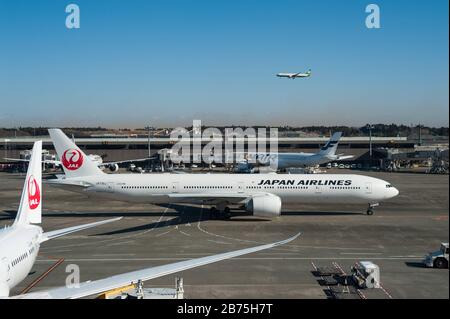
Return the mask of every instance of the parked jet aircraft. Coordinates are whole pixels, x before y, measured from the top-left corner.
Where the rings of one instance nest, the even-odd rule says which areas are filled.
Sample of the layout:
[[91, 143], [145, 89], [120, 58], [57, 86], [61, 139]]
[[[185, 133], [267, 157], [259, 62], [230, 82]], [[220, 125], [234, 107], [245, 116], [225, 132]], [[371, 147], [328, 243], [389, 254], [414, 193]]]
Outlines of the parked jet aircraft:
[[[143, 161], [154, 159], [153, 157], [151, 158], [133, 159], [129, 160], [117, 161], [107, 162], [103, 162], [103, 158], [100, 155], [94, 154], [85, 155], [90, 158], [90, 160], [94, 162], [100, 169], [104, 169], [108, 168], [111, 172], [115, 172], [119, 170], [119, 165], [127, 163], [130, 164], [138, 162], [145, 162]], [[42, 163], [52, 165], [58, 167], [62, 169], [62, 161], [58, 159], [46, 159], [42, 158]], [[29, 156], [24, 158], [3, 158], [8, 161], [19, 162], [30, 162]], [[78, 154], [73, 155], [76, 157]]]
[[[389, 183], [380, 179], [361, 175], [345, 174], [295, 175], [261, 174], [105, 174], [59, 129], [50, 129], [49, 132], [58, 155], [62, 158], [69, 158], [63, 162], [65, 177], [53, 180], [52, 184], [59, 185], [69, 190], [87, 194], [111, 200], [119, 200], [132, 202], [163, 203], [189, 203], [213, 205], [210, 212], [217, 213], [216, 207], [228, 217], [230, 210], [228, 205], [236, 205], [243, 208], [257, 216], [272, 217], [280, 215], [282, 202], [287, 203], [291, 202], [300, 203], [317, 202], [368, 204], [367, 214], [373, 214], [373, 208], [381, 201], [389, 199], [398, 195], [398, 190]], [[76, 157], [67, 154], [78, 154]]]
[[284, 77], [292, 79], [299, 78], [303, 78], [312, 76], [311, 75], [311, 69], [310, 69], [305, 73], [279, 73], [278, 72], [277, 77]]
[[343, 154], [336, 154], [337, 147], [343, 132], [335, 132], [328, 142], [316, 153], [306, 153], [302, 152], [296, 153], [251, 153], [247, 154], [247, 159], [238, 163], [236, 167], [236, 172], [251, 172], [255, 167], [262, 166], [270, 167], [279, 170], [290, 168], [298, 168], [311, 167], [327, 163], [333, 161], [337, 161], [349, 159], [353, 157], [353, 155], [344, 156]]
[[135, 271], [117, 275], [94, 281], [89, 281], [81, 283], [76, 287], [61, 287], [11, 297], [17, 299], [76, 299], [101, 293], [144, 281], [157, 278], [174, 273], [232, 258], [279, 246], [290, 242], [297, 238], [300, 234], [298, 234], [286, 240], [274, 243], [220, 254], [183, 261], [165, 265], [157, 266]]
[[118, 220], [122, 217], [78, 226], [76, 226], [43, 233], [42, 228], [31, 223], [41, 223], [42, 201], [42, 193], [41, 182], [42, 178], [41, 163], [41, 157], [42, 141], [34, 142], [33, 151], [29, 165], [16, 218], [12, 226], [0, 230], [0, 297], [8, 296], [11, 288], [15, 287], [19, 283], [28, 275], [35, 262], [39, 249], [41, 243], [61, 236], [93, 227]]

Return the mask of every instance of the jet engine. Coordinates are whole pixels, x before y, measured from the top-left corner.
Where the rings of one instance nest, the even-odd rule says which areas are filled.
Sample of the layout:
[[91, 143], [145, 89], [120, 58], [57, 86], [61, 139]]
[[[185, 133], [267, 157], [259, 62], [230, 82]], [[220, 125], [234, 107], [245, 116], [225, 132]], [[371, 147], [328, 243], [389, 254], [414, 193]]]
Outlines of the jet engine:
[[116, 172], [120, 169], [119, 168], [118, 164], [112, 164], [108, 165], [108, 167], [111, 172]]
[[269, 218], [280, 216], [281, 212], [281, 200], [278, 196], [271, 194], [263, 194], [259, 195], [254, 195], [247, 203], [245, 207], [247, 212], [251, 212], [254, 216], [263, 217], [271, 217]]

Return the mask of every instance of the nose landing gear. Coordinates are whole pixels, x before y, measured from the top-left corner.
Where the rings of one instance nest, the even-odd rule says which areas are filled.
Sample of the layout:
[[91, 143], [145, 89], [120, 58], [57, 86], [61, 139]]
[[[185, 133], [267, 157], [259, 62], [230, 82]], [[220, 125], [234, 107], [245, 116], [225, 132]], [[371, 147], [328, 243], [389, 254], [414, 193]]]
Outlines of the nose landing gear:
[[374, 210], [373, 209], [378, 206], [379, 206], [379, 203], [369, 203], [368, 209], [367, 209], [366, 213], [369, 217], [370, 216], [374, 214]]

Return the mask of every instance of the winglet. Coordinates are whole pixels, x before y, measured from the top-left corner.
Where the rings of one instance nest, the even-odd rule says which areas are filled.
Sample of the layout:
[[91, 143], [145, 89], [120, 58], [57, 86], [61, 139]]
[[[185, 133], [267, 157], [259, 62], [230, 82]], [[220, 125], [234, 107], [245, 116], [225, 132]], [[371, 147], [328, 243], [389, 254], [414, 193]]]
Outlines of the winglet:
[[298, 233], [292, 237], [282, 241], [274, 243], [273, 246], [273, 247], [282, 245], [290, 242], [294, 240], [299, 237], [302, 233], [300, 232]]

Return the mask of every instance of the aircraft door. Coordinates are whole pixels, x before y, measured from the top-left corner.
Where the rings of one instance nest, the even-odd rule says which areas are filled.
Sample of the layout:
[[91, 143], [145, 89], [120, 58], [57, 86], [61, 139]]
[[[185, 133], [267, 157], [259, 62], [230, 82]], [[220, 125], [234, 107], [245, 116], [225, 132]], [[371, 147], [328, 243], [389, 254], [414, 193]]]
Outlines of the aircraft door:
[[178, 193], [179, 191], [179, 182], [173, 182], [172, 185], [172, 193]]
[[112, 193], [114, 193], [114, 183], [107, 183], [106, 188], [107, 192]]
[[244, 191], [244, 182], [238, 182], [237, 189], [238, 187], [238, 193], [243, 193]]
[[318, 185], [316, 185], [315, 188], [315, 193], [317, 194], [321, 194], [322, 192], [322, 186]]
[[365, 184], [365, 190], [366, 194], [372, 194], [372, 183], [369, 182]]

